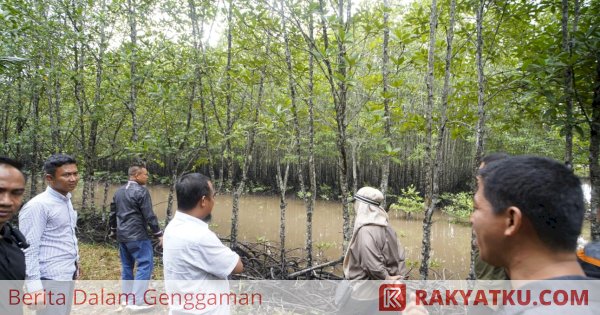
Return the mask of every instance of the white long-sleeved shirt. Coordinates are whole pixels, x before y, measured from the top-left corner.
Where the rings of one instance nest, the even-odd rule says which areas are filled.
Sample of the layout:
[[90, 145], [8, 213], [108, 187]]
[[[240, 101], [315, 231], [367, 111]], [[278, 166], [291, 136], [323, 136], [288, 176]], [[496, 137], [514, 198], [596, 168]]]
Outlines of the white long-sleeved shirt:
[[77, 213], [73, 208], [71, 201], [71, 194], [63, 195], [48, 186], [46, 190], [27, 202], [19, 214], [19, 228], [31, 246], [24, 251], [26, 260], [26, 283], [29, 293], [43, 289], [41, 278], [56, 280], [72, 280], [75, 272], [78, 259], [78, 244], [75, 230], [77, 219]]

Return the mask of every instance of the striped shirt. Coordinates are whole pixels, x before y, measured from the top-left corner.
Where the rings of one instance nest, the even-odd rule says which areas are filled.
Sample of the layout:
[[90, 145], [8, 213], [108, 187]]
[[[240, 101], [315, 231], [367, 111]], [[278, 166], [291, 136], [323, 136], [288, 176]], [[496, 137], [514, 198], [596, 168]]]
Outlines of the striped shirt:
[[24, 251], [26, 260], [26, 283], [29, 293], [43, 289], [40, 278], [55, 280], [72, 280], [76, 268], [75, 264], [78, 260], [78, 245], [75, 233], [77, 214], [74, 210], [71, 201], [71, 194], [63, 195], [48, 186], [45, 191], [27, 202], [19, 214], [19, 228], [31, 246]]

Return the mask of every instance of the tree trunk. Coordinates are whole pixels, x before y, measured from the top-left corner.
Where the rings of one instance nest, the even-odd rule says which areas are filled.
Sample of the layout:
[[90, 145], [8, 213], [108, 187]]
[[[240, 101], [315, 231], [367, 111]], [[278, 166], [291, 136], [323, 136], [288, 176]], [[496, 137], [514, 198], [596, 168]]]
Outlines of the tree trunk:
[[227, 51], [226, 77], [226, 86], [225, 90], [226, 94], [226, 129], [224, 133], [225, 139], [225, 145], [224, 156], [227, 163], [227, 169], [228, 173], [227, 180], [229, 184], [228, 186], [233, 188], [234, 174], [234, 154], [231, 143], [231, 133], [233, 128], [232, 105], [231, 106], [232, 96], [231, 84], [232, 52], [232, 40], [233, 18], [233, 8], [234, 4], [233, 0], [229, 0], [229, 5], [227, 19], [228, 26], [227, 33]]
[[[572, 73], [572, 67], [569, 60], [565, 69], [564, 78], [564, 86], [565, 116], [565, 163], [572, 164], [573, 136], [573, 96]], [[568, 6], [569, 0], [562, 0], [562, 45], [563, 52], [571, 56], [571, 51], [568, 28], [569, 10]]]
[[171, 183], [169, 187], [169, 191], [168, 195], [166, 211], [165, 222], [165, 226], [168, 224], [173, 217], [173, 212], [172, 208], [174, 196], [176, 182], [178, 177], [177, 174], [177, 169], [176, 167], [172, 169], [171, 178]]
[[[391, 119], [390, 100], [391, 94], [389, 91], [389, 73], [388, 69], [389, 57], [388, 47], [389, 39], [389, 0], [383, 0], [383, 36], [382, 59], [382, 76], [384, 113], [384, 138], [385, 146], [391, 146]], [[390, 165], [390, 158], [389, 154], [385, 154], [382, 164], [380, 189], [384, 196], [383, 206], [385, 209], [389, 177]]]
[[[10, 150], [8, 141], [9, 133], [9, 122], [11, 119], [10, 115], [12, 112], [11, 108], [13, 103], [12, 97], [12, 93], [6, 93], [6, 101], [4, 104], [5, 109], [2, 114], [2, 150], [1, 154], [4, 156], [8, 156]], [[10, 81], [10, 86], [14, 85], [14, 81]]]
[[283, 0], [280, 2], [281, 6], [280, 13], [285, 46], [285, 51], [288, 80], [288, 86], [291, 103], [291, 110], [293, 118], [294, 134], [294, 148], [296, 155], [294, 163], [297, 171], [297, 176], [301, 195], [306, 206], [308, 202], [306, 194], [306, 190], [304, 181], [303, 166], [301, 160], [302, 155], [301, 144], [301, 135], [298, 114], [297, 96], [294, 77], [293, 79], [293, 67], [288, 34], [286, 27], [284, 10], [285, 4]]
[[[337, 174], [342, 202], [343, 232], [343, 253], [345, 251], [351, 236], [351, 226], [348, 205], [345, 199], [348, 195], [347, 172], [346, 131], [346, 126], [347, 85], [345, 81], [347, 74], [346, 60], [347, 56], [344, 40], [337, 36], [336, 37], [338, 51], [337, 66], [335, 76], [331, 61], [326, 57], [322, 58], [327, 70], [325, 74], [329, 83], [332, 96], [334, 102], [336, 125], [336, 145], [339, 152], [337, 160]], [[321, 19], [321, 24], [323, 35], [324, 51], [329, 51], [329, 43], [324, 5], [324, 0], [319, 0], [319, 8]], [[337, 28], [343, 28], [344, 33], [349, 30], [349, 16], [344, 22], [344, 0], [338, 0], [337, 17]], [[350, 2], [347, 9], [350, 10]]]
[[[33, 115], [33, 121], [31, 138], [32, 144], [32, 154], [30, 172], [31, 172], [30, 187], [30, 198], [37, 195], [37, 180], [38, 182], [37, 174], [37, 170], [40, 164], [38, 159], [39, 155], [38, 130], [38, 126], [40, 126], [39, 112], [40, 92], [38, 79], [34, 77], [35, 78], [31, 78], [32, 82], [32, 88], [31, 111]], [[33, 68], [37, 68], [36, 64]]]
[[111, 180], [109, 176], [108, 175], [105, 179], [103, 187], [103, 193], [102, 214], [102, 221], [105, 222], [108, 220], [108, 215], [109, 211], [108, 206], [108, 194], [111, 182]]
[[126, 105], [131, 115], [132, 121], [132, 142], [137, 144], [139, 137], [138, 132], [137, 109], [137, 87], [138, 83], [137, 72], [137, 20], [135, 8], [137, 4], [133, 4], [131, 0], [127, 0], [128, 6], [128, 21], [130, 29], [131, 53], [129, 64], [130, 66], [130, 91], [129, 100]]
[[61, 83], [58, 75], [56, 74], [57, 70], [55, 67], [55, 56], [52, 50], [52, 40], [48, 38], [47, 47], [49, 55], [49, 83], [54, 82], [48, 88], [47, 98], [48, 96], [48, 114], [50, 126], [50, 131], [52, 147], [52, 152], [56, 153], [58, 152], [62, 152], [62, 142], [60, 138], [60, 121], [61, 123], [60, 115], [61, 93]]
[[356, 143], [351, 143], [351, 147], [352, 173], [352, 180], [353, 194], [355, 194], [358, 190], [358, 160], [357, 155], [358, 147], [357, 149], [358, 144]]
[[[253, 112], [253, 123], [249, 130], [248, 139], [246, 146], [243, 165], [242, 168], [242, 176], [237, 187], [234, 191], [232, 201], [232, 209], [231, 232], [230, 238], [231, 240], [230, 247], [233, 249], [237, 248], [237, 243], [239, 208], [239, 200], [243, 192], [249, 167], [252, 160], [252, 156], [254, 148], [255, 137], [259, 120], [259, 110], [262, 106], [264, 89], [264, 83], [266, 76], [266, 63], [262, 68], [256, 105]], [[265, 47], [265, 54], [269, 56], [270, 44], [268, 38]]]
[[432, 177], [434, 161], [432, 155], [433, 120], [434, 102], [434, 72], [436, 31], [438, 22], [437, 9], [437, 4], [436, 0], [432, 0], [430, 19], [430, 29], [428, 55], [428, 72], [426, 78], [427, 91], [428, 95], [427, 102], [427, 139], [425, 152], [426, 170], [426, 175], [425, 214], [423, 222], [422, 259], [419, 271], [422, 279], [427, 280], [428, 276], [431, 241], [431, 231], [432, 217], [435, 206], [434, 196], [435, 192], [433, 188], [435, 184]]
[[204, 51], [203, 50], [202, 38], [204, 34], [203, 30], [204, 14], [202, 14], [202, 21], [199, 21], [195, 3], [193, 0], [189, 0], [188, 3], [190, 11], [189, 15], [192, 25], [192, 30], [194, 50], [194, 58], [195, 66], [194, 64], [195, 83], [194, 88], [197, 84], [200, 97], [200, 105], [203, 127], [204, 147], [208, 162], [209, 176], [213, 181], [216, 179], [213, 167], [214, 166], [212, 154], [210, 150], [210, 145], [208, 127], [208, 121], [206, 107], [206, 101], [204, 97], [204, 88], [202, 74], [202, 62], [199, 54]]
[[[335, 107], [337, 131], [337, 145], [340, 152], [338, 159], [338, 173], [342, 203], [343, 229], [343, 246], [344, 254], [351, 237], [352, 228], [351, 226], [349, 209], [346, 200], [348, 196], [347, 171], [347, 155], [346, 151], [347, 145], [347, 140], [346, 131], [347, 125], [346, 121], [347, 91], [348, 86], [346, 82], [348, 67], [346, 62], [347, 58], [346, 44], [344, 39], [338, 37], [336, 38], [338, 49], [337, 72], [342, 80], [338, 80], [338, 101]], [[345, 35], [349, 32], [350, 18], [351, 0], [349, 0], [345, 12], [344, 11], [344, 0], [338, 0], [338, 21], [339, 25], [343, 26]], [[344, 21], [344, 12], [346, 14], [346, 21]]]
[[476, 133], [475, 137], [476, 139], [474, 163], [472, 167], [473, 172], [473, 183], [475, 183], [475, 179], [479, 165], [480, 165], [484, 150], [485, 130], [485, 77], [484, 72], [483, 49], [484, 44], [482, 30], [485, 0], [480, 0], [476, 15], [476, 27], [477, 31], [476, 48], [476, 65], [478, 77], [478, 121], [476, 127]]
[[[480, 0], [477, 8], [476, 17], [476, 28], [477, 32], [476, 49], [476, 63], [478, 78], [478, 120], [476, 128], [476, 134], [474, 163], [471, 168], [472, 170], [471, 188], [474, 192], [476, 189], [476, 175], [483, 156], [485, 135], [485, 81], [483, 55], [483, 45], [484, 45], [482, 32], [483, 24], [483, 18], [485, 6], [485, 0]], [[475, 249], [474, 235], [472, 232], [471, 243], [471, 261], [470, 266], [469, 279], [475, 279], [474, 268]]]
[[286, 209], [287, 205], [286, 200], [286, 194], [288, 178], [289, 170], [290, 166], [289, 162], [286, 163], [285, 172], [283, 177], [281, 171], [281, 163], [279, 160], [277, 163], [277, 170], [276, 177], [280, 195], [280, 226], [279, 230], [280, 236], [280, 259], [281, 267], [282, 279], [286, 279], [287, 275], [286, 267], [285, 250], [285, 239], [286, 227]]
[[[298, 115], [295, 81], [293, 77], [293, 67], [288, 32], [286, 26], [286, 19], [284, 9], [286, 3], [282, 0], [280, 3], [280, 12], [283, 35], [284, 35], [285, 53], [288, 78], [288, 86], [291, 103], [291, 109], [293, 117], [294, 133], [294, 147], [296, 155], [295, 160], [295, 165], [297, 172], [298, 181], [300, 188], [300, 193], [303, 199], [305, 207], [307, 207], [307, 212], [311, 211], [304, 181], [303, 166], [301, 159], [302, 156], [300, 127]], [[287, 183], [289, 164], [287, 162], [286, 168], [284, 185], [280, 185], [280, 189], [283, 187], [281, 206], [282, 210], [281, 218], [282, 222], [280, 233], [281, 242], [281, 258], [283, 277], [285, 278], [286, 274], [285, 265], [285, 217], [285, 188]], [[309, 260], [309, 267], [311, 264], [312, 257]], [[278, 164], [278, 173], [280, 171]], [[279, 177], [281, 180], [281, 173]]]
[[[86, 178], [89, 178], [90, 184], [90, 192], [91, 207], [95, 214], [95, 190], [94, 188], [95, 172], [97, 161], [97, 149], [98, 129], [100, 122], [100, 116], [97, 111], [102, 108], [102, 87], [104, 54], [107, 46], [106, 33], [105, 27], [107, 26], [103, 17], [100, 23], [100, 40], [98, 52], [98, 56], [96, 58], [96, 76], [93, 106], [90, 112], [90, 129], [88, 139], [88, 148], [85, 152]], [[106, 2], [105, 0], [101, 1], [101, 8], [102, 12], [107, 12]]]
[[[18, 97], [17, 100], [17, 116], [16, 129], [16, 133], [20, 135], [22, 134], [25, 127], [26, 121], [27, 120], [23, 114], [23, 110], [25, 106], [23, 106], [23, 82], [22, 77], [20, 74], [17, 80]], [[22, 154], [22, 145], [20, 142], [16, 144], [16, 158], [20, 160], [24, 160]], [[32, 169], [32, 175], [31, 173], [32, 182], [35, 177], [33, 173], [36, 164], [32, 164], [33, 168]], [[38, 121], [33, 122], [37, 125]]]
[[600, 241], [600, 54], [597, 58], [596, 67], [596, 72], [595, 85], [592, 104], [592, 120], [590, 126], [590, 138], [589, 155], [591, 191], [591, 209], [596, 215], [592, 216], [591, 229], [591, 239], [594, 241]]
[[[317, 192], [316, 181], [316, 174], [314, 156], [314, 105], [313, 101], [314, 93], [314, 59], [313, 55], [314, 51], [314, 47], [309, 45], [310, 54], [309, 55], [309, 76], [308, 89], [309, 97], [308, 95], [309, 118], [309, 155], [308, 160], [310, 188], [310, 197], [307, 209], [306, 249], [307, 255], [307, 266], [312, 266], [312, 219]], [[314, 43], [314, 36], [313, 15], [311, 11], [309, 19], [309, 40]]]
[[[89, 204], [90, 195], [93, 188], [93, 165], [89, 165], [91, 153], [87, 147], [86, 138], [85, 117], [90, 115], [87, 106], [87, 102], [84, 88], [85, 86], [83, 81], [85, 76], [85, 57], [84, 44], [82, 41], [82, 26], [80, 20], [80, 15], [79, 10], [83, 10], [83, 7], [78, 7], [74, 4], [68, 8], [67, 14], [71, 23], [72, 28], [77, 37], [73, 44], [73, 69], [74, 75], [72, 76], [75, 100], [78, 109], [80, 150], [84, 155], [84, 175], [83, 179], [84, 183], [82, 195], [82, 201], [81, 210], [85, 212], [92, 209]], [[57, 108], [57, 113], [60, 111]]]

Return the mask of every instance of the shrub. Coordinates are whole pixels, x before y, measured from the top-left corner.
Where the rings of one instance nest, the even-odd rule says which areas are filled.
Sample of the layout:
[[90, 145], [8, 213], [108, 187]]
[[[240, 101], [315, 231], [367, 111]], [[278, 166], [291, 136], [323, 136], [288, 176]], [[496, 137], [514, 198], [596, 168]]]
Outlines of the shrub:
[[409, 219], [413, 213], [417, 213], [423, 211], [424, 208], [423, 197], [422, 198], [414, 185], [410, 185], [408, 188], [401, 189], [401, 193], [399, 198], [397, 202], [391, 205], [390, 209], [397, 211], [403, 211]]
[[456, 221], [461, 222], [467, 223], [472, 212], [473, 206], [473, 198], [471, 192], [461, 192], [454, 194], [448, 193], [442, 194], [441, 199], [447, 205], [441, 210], [444, 212], [453, 217]]
[[330, 197], [333, 196], [333, 188], [326, 184], [322, 184], [319, 187], [319, 189], [320, 195], [318, 196], [325, 200], [330, 200]]

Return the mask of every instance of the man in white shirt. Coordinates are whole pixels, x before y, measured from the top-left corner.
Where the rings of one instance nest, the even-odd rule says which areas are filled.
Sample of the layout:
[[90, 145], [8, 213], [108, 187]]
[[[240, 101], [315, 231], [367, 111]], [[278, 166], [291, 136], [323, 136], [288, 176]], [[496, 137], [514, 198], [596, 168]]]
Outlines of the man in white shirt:
[[[230, 274], [243, 272], [243, 265], [239, 256], [221, 242], [215, 233], [209, 230], [208, 222], [215, 203], [215, 192], [212, 184], [208, 177], [198, 173], [190, 173], [181, 177], [176, 186], [178, 209], [173, 219], [166, 227], [163, 240], [163, 256], [165, 287], [168, 294], [203, 293], [229, 293], [227, 278]], [[200, 307], [196, 304], [192, 307], [183, 303], [170, 303], [170, 314], [184, 314], [188, 313], [199, 314], [229, 314], [229, 305], [206, 305]]]

